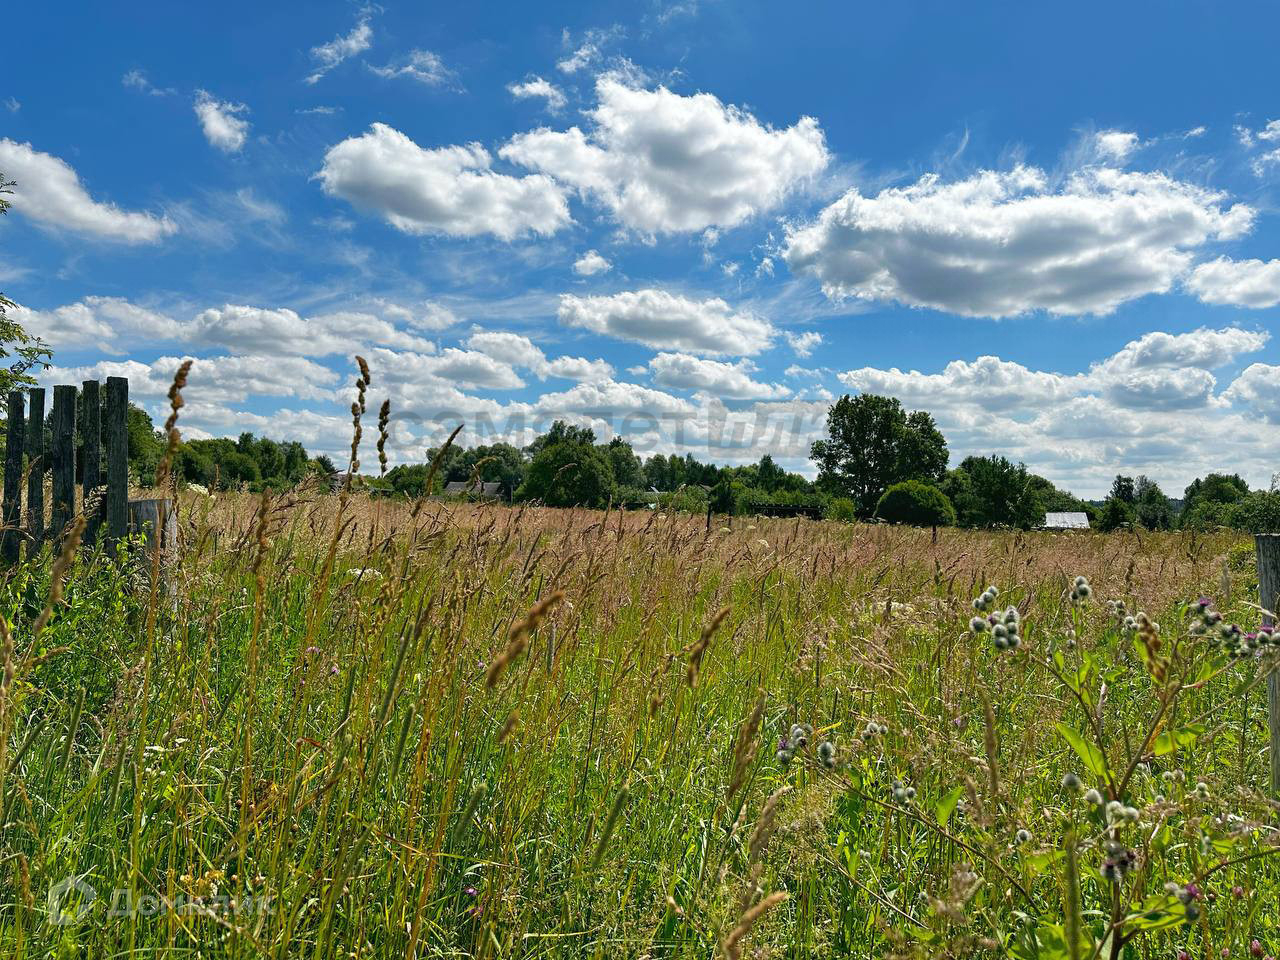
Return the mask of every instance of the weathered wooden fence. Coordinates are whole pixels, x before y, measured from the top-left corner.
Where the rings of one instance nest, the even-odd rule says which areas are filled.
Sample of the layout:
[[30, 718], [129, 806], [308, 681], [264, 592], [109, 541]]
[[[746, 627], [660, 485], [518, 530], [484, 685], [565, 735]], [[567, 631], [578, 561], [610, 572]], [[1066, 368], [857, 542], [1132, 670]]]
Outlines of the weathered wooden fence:
[[[7, 394], [7, 426], [0, 541], [0, 559], [12, 564], [20, 560], [22, 544], [27, 544], [27, 556], [35, 556], [47, 538], [59, 539], [76, 514], [76, 427], [79, 413], [82, 447], [80, 451], [82, 502], [86, 523], [84, 542], [93, 545], [105, 529], [105, 544], [112, 553], [129, 531], [128, 470], [128, 379], [113, 376], [106, 381], [105, 400], [98, 380], [84, 381], [80, 391], [70, 385], [55, 386], [49, 427], [50, 442], [46, 447], [45, 392], [42, 387]], [[44, 476], [47, 469], [51, 477], [51, 501], [48, 524], [45, 519]], [[26, 493], [26, 514], [22, 512], [24, 486]]]
[[[1256, 561], [1259, 578], [1259, 603], [1267, 613], [1263, 617], [1264, 626], [1274, 629], [1276, 624], [1277, 602], [1280, 598], [1280, 534], [1260, 534], [1255, 536]], [[1273, 795], [1280, 796], [1280, 668], [1272, 670], [1268, 677], [1268, 687], [1271, 787]]]

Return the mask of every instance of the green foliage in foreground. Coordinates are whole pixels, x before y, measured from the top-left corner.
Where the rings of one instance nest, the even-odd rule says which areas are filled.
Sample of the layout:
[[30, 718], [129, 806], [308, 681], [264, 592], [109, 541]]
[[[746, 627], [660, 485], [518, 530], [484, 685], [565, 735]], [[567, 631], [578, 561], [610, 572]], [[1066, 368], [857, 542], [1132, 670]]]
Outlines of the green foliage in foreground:
[[[32, 635], [50, 588], [49, 560], [13, 572], [0, 591], [0, 611], [14, 627], [0, 731], [0, 956], [432, 957], [777, 956], [1097, 958], [1243, 955], [1280, 948], [1280, 865], [1266, 783], [1262, 663], [1221, 623], [1252, 618], [1247, 546], [1217, 535], [1032, 536], [765, 521], [710, 535], [695, 517], [499, 508], [423, 508], [325, 497], [310, 503], [204, 500], [186, 505], [174, 597], [152, 597], [145, 571], [121, 576], [103, 560], [76, 563], [47, 629]], [[1211, 584], [1216, 606], [1193, 602]]]
[[919, 526], [953, 526], [956, 521], [956, 511], [947, 497], [936, 487], [917, 481], [907, 481], [889, 487], [881, 498], [876, 508], [876, 517], [891, 523], [904, 523]]

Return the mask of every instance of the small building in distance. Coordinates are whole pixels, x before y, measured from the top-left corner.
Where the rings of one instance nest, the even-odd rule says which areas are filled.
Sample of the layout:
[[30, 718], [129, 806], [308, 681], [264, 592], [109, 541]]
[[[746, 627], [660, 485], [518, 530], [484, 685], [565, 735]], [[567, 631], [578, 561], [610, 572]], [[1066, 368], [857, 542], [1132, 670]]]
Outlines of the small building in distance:
[[482, 482], [478, 485], [465, 481], [450, 481], [445, 484], [443, 494], [448, 497], [469, 497], [475, 499], [500, 499], [502, 495], [501, 483], [496, 481], [492, 482]]
[[1087, 515], [1083, 512], [1050, 512], [1045, 514], [1043, 528], [1047, 530], [1087, 530], [1091, 528]]

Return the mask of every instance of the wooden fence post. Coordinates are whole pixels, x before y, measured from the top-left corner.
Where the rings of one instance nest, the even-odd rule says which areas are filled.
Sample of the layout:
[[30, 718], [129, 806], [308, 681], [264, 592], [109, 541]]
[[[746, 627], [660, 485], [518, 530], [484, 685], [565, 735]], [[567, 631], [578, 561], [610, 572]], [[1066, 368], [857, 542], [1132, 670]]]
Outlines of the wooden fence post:
[[3, 480], [3, 536], [0, 540], [0, 554], [6, 563], [15, 564], [19, 560], [21, 544], [21, 494], [23, 459], [25, 443], [24, 412], [25, 401], [21, 390], [9, 391], [7, 402], [7, 430], [5, 462]]
[[35, 557], [42, 548], [44, 533], [44, 475], [46, 464], [45, 455], [45, 392], [43, 388], [32, 388], [29, 392], [29, 411], [27, 421], [28, 489], [27, 494], [27, 522], [29, 537], [27, 557]]
[[127, 431], [128, 379], [120, 377], [109, 377], [106, 382], [106, 417], [104, 427], [106, 451], [106, 471], [107, 491], [105, 503], [105, 518], [109, 549], [114, 554], [118, 543], [127, 535], [129, 518], [128, 505], [128, 436]]
[[[1259, 603], [1265, 610], [1275, 612], [1280, 589], [1280, 533], [1255, 535], [1256, 561], [1259, 578]], [[1267, 679], [1268, 694], [1270, 749], [1270, 776], [1273, 795], [1280, 795], [1280, 669], [1273, 669]], [[1266, 615], [1263, 621], [1265, 626], [1275, 627], [1274, 617]]]
[[99, 494], [98, 488], [102, 485], [101, 466], [101, 406], [99, 382], [95, 380], [87, 380], [82, 383], [82, 407], [81, 434], [83, 441], [83, 458], [82, 495], [83, 509], [86, 515], [85, 543], [92, 547], [96, 545], [104, 504], [100, 501], [93, 505]]
[[75, 498], [75, 448], [74, 444], [76, 401], [76, 387], [68, 385], [59, 385], [54, 387], [52, 449], [51, 454], [52, 482], [52, 499], [51, 529], [54, 537], [60, 537], [74, 516]]

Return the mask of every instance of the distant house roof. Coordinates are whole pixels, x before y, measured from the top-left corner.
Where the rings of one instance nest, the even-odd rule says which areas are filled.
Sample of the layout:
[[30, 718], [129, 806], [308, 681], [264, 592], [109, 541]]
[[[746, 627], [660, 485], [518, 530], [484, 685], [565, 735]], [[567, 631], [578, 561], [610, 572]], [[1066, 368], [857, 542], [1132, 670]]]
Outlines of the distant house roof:
[[1051, 512], [1045, 514], [1043, 526], [1047, 529], [1067, 530], [1072, 529], [1089, 529], [1090, 525], [1087, 515], [1082, 512]]
[[461, 495], [472, 494], [485, 497], [497, 497], [501, 495], [501, 482], [481, 482], [478, 486], [468, 481], [450, 481], [445, 484], [443, 492], [447, 495]]

